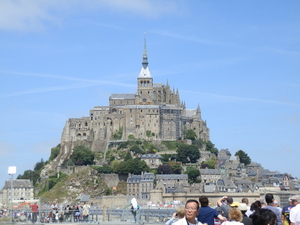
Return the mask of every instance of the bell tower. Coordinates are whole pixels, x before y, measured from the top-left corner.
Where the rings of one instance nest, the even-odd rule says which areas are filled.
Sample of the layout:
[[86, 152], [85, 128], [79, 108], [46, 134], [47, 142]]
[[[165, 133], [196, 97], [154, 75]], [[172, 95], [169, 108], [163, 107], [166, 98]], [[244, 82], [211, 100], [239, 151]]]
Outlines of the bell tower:
[[151, 75], [150, 71], [148, 67], [148, 58], [146, 46], [146, 33], [144, 33], [144, 49], [142, 61], [142, 67], [138, 77], [137, 82], [138, 87], [137, 94], [140, 98], [140, 104], [144, 104], [147, 102], [152, 102], [153, 88], [153, 79]]

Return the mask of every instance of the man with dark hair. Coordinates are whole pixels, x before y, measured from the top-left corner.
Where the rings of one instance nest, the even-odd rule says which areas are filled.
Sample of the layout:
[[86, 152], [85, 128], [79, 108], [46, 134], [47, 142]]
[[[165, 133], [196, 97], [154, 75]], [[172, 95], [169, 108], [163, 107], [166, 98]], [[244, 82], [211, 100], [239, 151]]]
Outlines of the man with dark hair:
[[196, 220], [196, 216], [198, 215], [199, 209], [199, 203], [197, 200], [191, 199], [187, 201], [185, 205], [185, 218], [174, 223], [173, 225], [207, 225], [206, 223], [204, 224], [201, 223]]
[[32, 213], [32, 223], [36, 223], [37, 221], [38, 210], [38, 206], [37, 203], [33, 203], [35, 204], [31, 205]]
[[252, 224], [255, 225], [276, 225], [276, 216], [274, 212], [268, 209], [264, 208], [263, 208], [256, 211], [252, 214]]
[[197, 217], [199, 222], [206, 223], [209, 225], [214, 225], [214, 218], [217, 218], [221, 220], [221, 222], [225, 220], [223, 216], [219, 214], [217, 210], [212, 208], [207, 205], [209, 205], [209, 201], [207, 197], [205, 196], [201, 196], [200, 195], [199, 200], [201, 206]]
[[276, 217], [276, 225], [282, 225], [281, 214], [279, 210], [275, 207], [273, 205], [274, 198], [273, 194], [269, 193], [265, 195], [265, 199], [267, 204], [268, 205], [264, 207], [264, 209], [268, 209], [275, 213]]
[[233, 198], [231, 197], [225, 196], [221, 198], [217, 201], [218, 206], [221, 207], [221, 208], [224, 213], [224, 217], [228, 218], [228, 213], [231, 208], [230, 206], [233, 202]]

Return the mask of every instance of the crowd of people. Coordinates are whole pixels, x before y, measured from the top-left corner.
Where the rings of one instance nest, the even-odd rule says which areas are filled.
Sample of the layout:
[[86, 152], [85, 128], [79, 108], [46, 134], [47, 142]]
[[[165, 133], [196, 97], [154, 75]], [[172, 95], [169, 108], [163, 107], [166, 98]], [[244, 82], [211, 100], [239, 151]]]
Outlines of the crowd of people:
[[209, 205], [209, 199], [205, 196], [200, 196], [199, 201], [195, 200], [188, 200], [185, 205], [185, 207], [181, 206], [177, 208], [176, 212], [172, 216], [164, 225], [300, 225], [300, 195], [295, 195], [289, 198], [289, 204], [282, 208], [278, 207], [278, 203], [274, 198], [273, 193], [266, 194], [264, 199], [258, 200], [249, 205], [249, 202], [247, 198], [243, 198], [240, 202], [234, 202], [232, 197], [224, 196], [217, 201], [217, 207], [212, 209]]
[[37, 204], [35, 202], [31, 207], [31, 212], [32, 213], [28, 214], [28, 219], [32, 221], [32, 223], [38, 223], [36, 222], [47, 223], [68, 222], [78, 222], [85, 221], [85, 222], [89, 221], [89, 216], [90, 206], [85, 201], [83, 205], [68, 205], [64, 207], [59, 207], [56, 202], [53, 202], [50, 207], [46, 206], [42, 207], [45, 209], [46, 208], [50, 208], [49, 212], [46, 213], [44, 212], [39, 213], [39, 208]]

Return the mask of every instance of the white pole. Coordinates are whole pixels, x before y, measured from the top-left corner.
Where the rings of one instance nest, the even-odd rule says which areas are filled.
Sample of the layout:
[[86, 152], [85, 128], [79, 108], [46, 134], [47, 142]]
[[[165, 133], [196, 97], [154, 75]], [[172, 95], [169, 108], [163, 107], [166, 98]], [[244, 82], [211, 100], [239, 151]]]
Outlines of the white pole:
[[11, 174], [11, 194], [10, 209], [10, 223], [12, 223], [13, 209], [13, 174]]

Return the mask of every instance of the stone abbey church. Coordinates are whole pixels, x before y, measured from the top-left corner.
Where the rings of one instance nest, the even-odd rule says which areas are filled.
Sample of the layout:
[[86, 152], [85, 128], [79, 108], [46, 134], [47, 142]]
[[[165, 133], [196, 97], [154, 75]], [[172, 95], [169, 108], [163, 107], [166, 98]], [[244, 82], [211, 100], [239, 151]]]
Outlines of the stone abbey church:
[[166, 84], [153, 82], [153, 78], [148, 67], [148, 59], [145, 39], [142, 63], [142, 67], [137, 79], [137, 89], [136, 93], [119, 94], [112, 94], [109, 98], [109, 106], [96, 106], [91, 110], [88, 117], [67, 119], [62, 135], [61, 144], [73, 142], [90, 142], [93, 150], [100, 151], [105, 147], [107, 142], [112, 139], [113, 135], [122, 129], [122, 135], [121, 140], [127, 140], [128, 136], [141, 139], [146, 139], [150, 138], [156, 140], [176, 140], [183, 137], [184, 130], [194, 130], [197, 136], [206, 141], [209, 141], [209, 130], [206, 125], [206, 122], [201, 119], [201, 115], [200, 106], [196, 109], [186, 109], [185, 103], [181, 102], [179, 92], [170, 89], [168, 82]]

